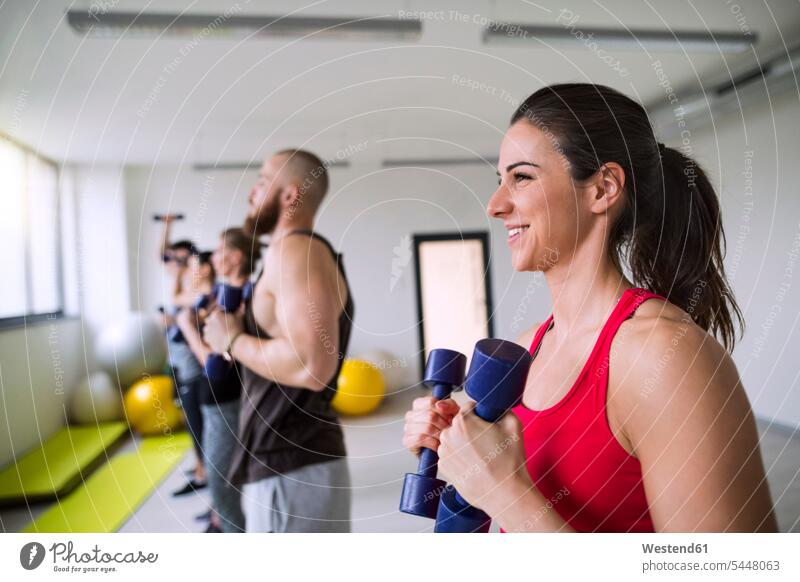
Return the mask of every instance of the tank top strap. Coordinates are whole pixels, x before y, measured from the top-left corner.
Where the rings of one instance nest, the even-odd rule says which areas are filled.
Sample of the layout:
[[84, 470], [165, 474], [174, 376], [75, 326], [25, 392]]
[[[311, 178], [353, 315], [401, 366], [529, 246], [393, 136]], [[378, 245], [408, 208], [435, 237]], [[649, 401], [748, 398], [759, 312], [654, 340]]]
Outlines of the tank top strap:
[[309, 229], [295, 229], [285, 236], [304, 235], [321, 242], [325, 245], [337, 261], [337, 262], [341, 260], [341, 253], [337, 252], [329, 241], [325, 237], [314, 231]]
[[343, 254], [337, 251], [330, 242], [326, 238], [315, 231], [307, 229], [295, 229], [287, 234], [286, 236], [303, 235], [319, 241], [328, 249], [336, 262], [338, 268], [341, 272], [346, 281], [348, 281], [344, 267]]
[[315, 231], [307, 229], [295, 229], [285, 236], [303, 235], [319, 241], [328, 249], [334, 259], [348, 290], [346, 303], [343, 314], [352, 319], [354, 312], [354, 303], [350, 290], [349, 281], [344, 267], [343, 254], [337, 251], [330, 242], [326, 238]]
[[[608, 338], [613, 338], [621, 324], [634, 315], [639, 306], [648, 299], [655, 298], [666, 301], [665, 297], [641, 288], [632, 288], [625, 291], [609, 317], [603, 328], [593, 351], [589, 359], [595, 358]], [[534, 358], [540, 349], [542, 340], [546, 332], [553, 328], [553, 315], [551, 314], [547, 320], [541, 324], [533, 338], [529, 351]]]
[[618, 320], [615, 326], [615, 330], [625, 321], [633, 316], [642, 303], [652, 298], [654, 298], [666, 301], [665, 297], [642, 288], [632, 288], [625, 291], [625, 296], [621, 300], [617, 310], [611, 316]]
[[540, 325], [538, 329], [533, 338], [531, 345], [529, 349], [529, 353], [535, 358], [537, 354], [541, 345], [541, 342], [544, 335], [552, 326], [553, 322], [553, 318], [552, 313], [547, 320]]
[[593, 351], [590, 356], [590, 360], [595, 360], [599, 358], [607, 366], [611, 345], [620, 327], [624, 322], [633, 317], [638, 308], [646, 301], [653, 298], [660, 299], [666, 302], [666, 298], [662, 296], [642, 288], [630, 288], [624, 292], [617, 305], [611, 314], [602, 331]]

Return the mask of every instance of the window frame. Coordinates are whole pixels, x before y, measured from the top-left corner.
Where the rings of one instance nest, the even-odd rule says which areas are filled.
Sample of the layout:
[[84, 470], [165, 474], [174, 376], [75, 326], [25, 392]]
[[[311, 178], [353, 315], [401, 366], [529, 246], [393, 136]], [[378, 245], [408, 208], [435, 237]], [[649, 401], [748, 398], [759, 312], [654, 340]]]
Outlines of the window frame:
[[[0, 139], [5, 140], [14, 147], [18, 148], [24, 153], [24, 174], [25, 178], [23, 200], [24, 238], [23, 242], [26, 289], [25, 298], [26, 313], [14, 316], [0, 317], [0, 330], [22, 327], [32, 324], [61, 319], [65, 318], [64, 306], [65, 302], [64, 275], [62, 230], [61, 171], [61, 166], [55, 161], [0, 131]], [[55, 251], [56, 267], [56, 274], [57, 310], [48, 312], [27, 312], [28, 308], [33, 305], [32, 237], [30, 216], [29, 173], [30, 156], [35, 156], [40, 161], [53, 167], [55, 171], [55, 235], [56, 247]]]

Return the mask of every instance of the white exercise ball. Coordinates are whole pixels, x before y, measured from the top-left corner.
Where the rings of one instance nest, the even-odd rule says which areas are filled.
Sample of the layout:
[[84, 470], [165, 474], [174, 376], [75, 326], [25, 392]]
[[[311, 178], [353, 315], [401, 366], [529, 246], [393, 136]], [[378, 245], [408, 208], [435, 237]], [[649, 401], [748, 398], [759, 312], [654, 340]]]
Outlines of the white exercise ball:
[[406, 357], [400, 358], [385, 350], [374, 349], [365, 352], [358, 356], [358, 359], [373, 363], [383, 375], [387, 393], [391, 393], [399, 391], [414, 383], [409, 381], [410, 367]]
[[121, 394], [117, 385], [107, 373], [102, 371], [91, 374], [80, 382], [73, 393], [70, 403], [70, 415], [73, 422], [79, 424], [96, 424], [124, 419], [124, 413]]
[[156, 317], [139, 312], [133, 312], [105, 327], [98, 336], [95, 346], [95, 354], [98, 365], [120, 384], [121, 388], [126, 388], [147, 374], [159, 374], [163, 372], [167, 356], [167, 349], [165, 335]]

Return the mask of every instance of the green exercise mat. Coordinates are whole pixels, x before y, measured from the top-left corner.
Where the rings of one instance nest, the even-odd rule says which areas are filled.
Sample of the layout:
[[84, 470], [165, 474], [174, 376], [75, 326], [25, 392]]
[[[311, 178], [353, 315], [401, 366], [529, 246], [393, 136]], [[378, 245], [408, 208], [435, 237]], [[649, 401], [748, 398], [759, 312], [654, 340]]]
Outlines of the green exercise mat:
[[114, 532], [122, 526], [182, 458], [191, 445], [191, 440], [186, 432], [164, 437], [144, 438], [136, 452], [118, 454], [85, 481], [84, 485], [50, 508], [23, 531], [30, 533], [105, 533]]
[[7, 467], [0, 474], [0, 505], [35, 502], [52, 499], [57, 496], [64, 495], [80, 483], [97, 464], [105, 460], [107, 450], [128, 433], [128, 425], [122, 421], [89, 426], [66, 427], [47, 440], [39, 447], [25, 454], [18, 462]]

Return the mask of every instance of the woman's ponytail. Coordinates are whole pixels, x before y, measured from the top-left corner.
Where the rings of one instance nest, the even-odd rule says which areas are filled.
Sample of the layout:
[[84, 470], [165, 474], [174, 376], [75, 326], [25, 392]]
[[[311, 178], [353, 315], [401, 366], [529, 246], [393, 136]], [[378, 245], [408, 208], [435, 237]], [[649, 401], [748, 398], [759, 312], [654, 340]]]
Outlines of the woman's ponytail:
[[742, 317], [725, 276], [723, 260], [725, 241], [718, 198], [706, 174], [695, 161], [678, 150], [656, 144], [661, 159], [657, 166], [663, 186], [646, 195], [636, 195], [631, 208], [633, 212], [617, 223], [617, 251], [625, 256], [633, 278], [637, 283], [666, 297], [673, 303], [686, 311], [699, 326], [715, 334], [727, 349], [732, 349], [735, 343], [737, 328], [741, 330]]
[[727, 350], [733, 350], [737, 329], [743, 330], [742, 316], [725, 276], [723, 263], [725, 242], [719, 202], [710, 181], [695, 161], [681, 152], [656, 142], [647, 114], [642, 106], [614, 89], [599, 85], [578, 83], [546, 86], [528, 97], [512, 116], [511, 125], [523, 119], [555, 136], [559, 150], [568, 161], [572, 178], [579, 182], [593, 176], [605, 162], [616, 162], [624, 169], [627, 180], [624, 208], [610, 229], [609, 246], [612, 261], [623, 272], [627, 266], [633, 283], [664, 296], [688, 313], [699, 326], [717, 336]]

